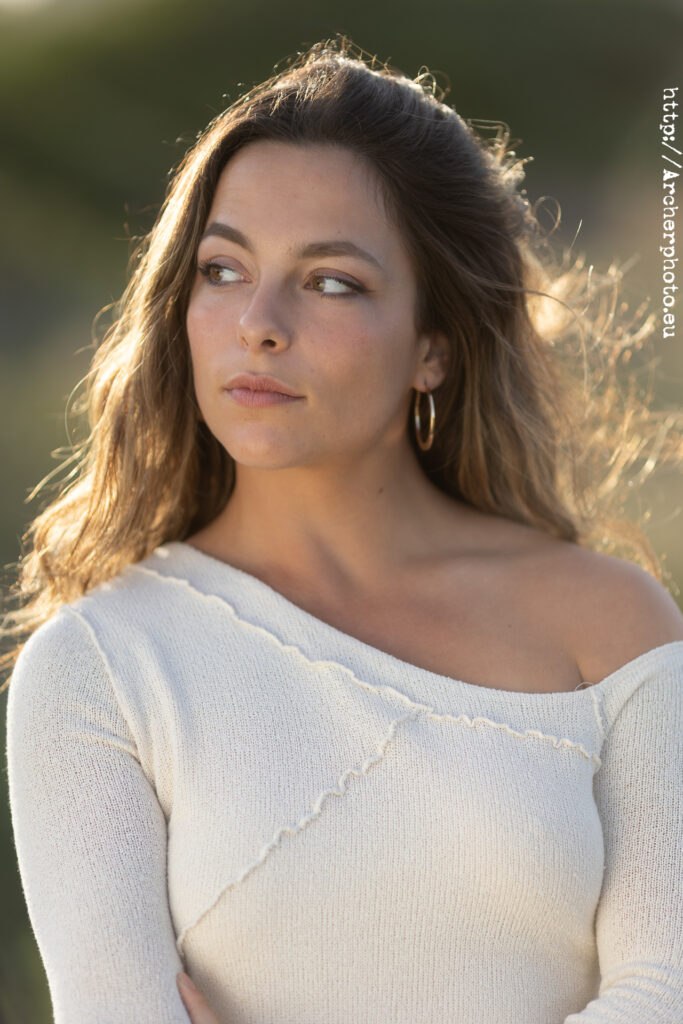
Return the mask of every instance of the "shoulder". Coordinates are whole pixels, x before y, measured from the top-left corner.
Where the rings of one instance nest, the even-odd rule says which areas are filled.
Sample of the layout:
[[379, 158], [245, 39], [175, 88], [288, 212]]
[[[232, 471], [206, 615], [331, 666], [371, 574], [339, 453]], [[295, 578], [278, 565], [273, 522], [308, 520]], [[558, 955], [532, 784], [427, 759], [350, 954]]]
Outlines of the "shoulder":
[[65, 603], [31, 635], [25, 649], [34, 658], [47, 654], [55, 655], [62, 650], [66, 653], [95, 649], [106, 659], [115, 648], [131, 648], [142, 638], [153, 636], [160, 638], [167, 635], [166, 624], [173, 609], [172, 597], [182, 604], [182, 612], [187, 612], [189, 589], [176, 585], [184, 580], [175, 576], [177, 559], [168, 558], [156, 551], [144, 559], [124, 565], [113, 575], [97, 583], [71, 602]]
[[9, 681], [7, 709], [8, 727], [17, 728], [16, 722], [24, 721], [42, 729], [53, 728], [55, 724], [63, 721], [80, 706], [93, 709], [101, 696], [110, 690], [108, 671], [89, 627], [70, 605], [64, 604], [34, 631], [21, 649]]
[[63, 604], [47, 619], [35, 629], [23, 646], [19, 655], [12, 678], [30, 668], [32, 672], [41, 669], [52, 671], [58, 666], [66, 668], [92, 649], [92, 640], [82, 619], [71, 604]]
[[683, 614], [668, 589], [647, 571], [634, 563], [614, 556], [584, 548], [568, 542], [561, 542], [548, 548], [544, 557], [550, 560], [557, 581], [552, 590], [556, 593], [567, 644], [573, 652], [582, 680], [598, 682], [632, 660], [655, 648], [672, 642], [683, 641]]

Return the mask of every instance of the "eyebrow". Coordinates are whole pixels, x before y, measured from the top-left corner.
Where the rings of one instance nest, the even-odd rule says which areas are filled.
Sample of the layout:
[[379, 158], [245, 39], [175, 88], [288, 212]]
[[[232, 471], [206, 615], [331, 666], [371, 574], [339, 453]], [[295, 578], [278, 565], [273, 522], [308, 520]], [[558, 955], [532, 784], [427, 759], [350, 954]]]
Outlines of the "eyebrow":
[[[311, 242], [294, 251], [294, 255], [301, 259], [328, 256], [349, 255], [365, 261], [374, 267], [383, 270], [382, 265], [377, 258], [350, 240], [328, 240], [330, 241]], [[207, 228], [199, 242], [211, 236], [217, 236], [236, 243], [248, 251], [253, 253], [253, 247], [245, 235], [236, 228], [218, 221], [213, 221]]]

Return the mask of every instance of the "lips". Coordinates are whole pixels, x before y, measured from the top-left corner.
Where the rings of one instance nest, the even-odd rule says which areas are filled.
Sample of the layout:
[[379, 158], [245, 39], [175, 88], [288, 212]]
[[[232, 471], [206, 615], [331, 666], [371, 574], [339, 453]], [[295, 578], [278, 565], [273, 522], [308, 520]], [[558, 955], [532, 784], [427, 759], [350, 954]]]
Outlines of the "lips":
[[230, 400], [241, 406], [262, 409], [276, 406], [293, 405], [300, 401], [304, 401], [303, 396], [290, 396], [277, 391], [253, 390], [246, 388], [234, 388], [226, 391]]
[[273, 392], [293, 397], [303, 397], [283, 382], [275, 378], [264, 375], [244, 374], [239, 374], [230, 379], [226, 385], [226, 390], [241, 389], [248, 389], [252, 391], [264, 391]]

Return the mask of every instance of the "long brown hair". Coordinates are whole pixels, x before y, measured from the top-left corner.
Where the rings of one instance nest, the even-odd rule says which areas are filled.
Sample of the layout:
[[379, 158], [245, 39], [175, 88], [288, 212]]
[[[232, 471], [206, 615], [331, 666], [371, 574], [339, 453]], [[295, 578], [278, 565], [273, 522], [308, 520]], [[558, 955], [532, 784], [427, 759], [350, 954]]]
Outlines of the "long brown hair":
[[658, 460], [680, 461], [683, 447], [674, 414], [655, 413], [637, 396], [634, 375], [627, 396], [619, 389], [618, 372], [655, 329], [654, 316], [618, 323], [617, 310], [621, 273], [614, 265], [604, 274], [553, 250], [521, 186], [525, 160], [516, 159], [504, 124], [488, 140], [449, 106], [429, 71], [411, 79], [339, 36], [317, 43], [215, 117], [176, 168], [155, 225], [133, 254], [129, 282], [114, 311], [114, 320], [94, 354], [79, 412], [87, 413], [89, 432], [62, 465], [68, 471], [57, 495], [26, 529], [15, 592], [21, 607], [5, 615], [4, 634], [18, 639], [4, 663], [12, 665], [20, 649], [19, 637], [30, 633], [56, 610], [169, 540], [183, 540], [216, 517], [229, 498], [235, 481], [235, 463], [197, 415], [185, 319], [199, 241], [222, 168], [240, 147], [255, 139], [339, 144], [366, 158], [377, 172], [387, 211], [406, 239], [418, 285], [417, 332], [441, 330], [451, 342], [447, 377], [435, 393], [437, 431], [430, 450], [419, 449], [409, 422], [406, 426], [423, 471], [441, 490], [479, 509], [531, 525], [554, 536], [605, 551], [625, 552], [662, 580], [661, 566], [641, 528], [622, 512], [632, 470], [650, 441], [658, 453], [641, 469], [641, 481]]

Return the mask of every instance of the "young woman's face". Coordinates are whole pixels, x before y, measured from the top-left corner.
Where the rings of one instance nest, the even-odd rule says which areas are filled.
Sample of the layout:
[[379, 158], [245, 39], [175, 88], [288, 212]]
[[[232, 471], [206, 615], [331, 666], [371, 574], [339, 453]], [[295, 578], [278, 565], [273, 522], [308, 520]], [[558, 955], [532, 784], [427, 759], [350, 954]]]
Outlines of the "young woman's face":
[[[422, 361], [430, 342], [415, 333], [416, 282], [402, 238], [385, 216], [373, 171], [350, 151], [342, 147], [257, 140], [238, 150], [222, 171], [197, 255], [198, 268], [192, 288], [186, 320], [197, 400], [206, 425], [237, 463], [266, 469], [349, 461], [375, 448], [404, 442], [412, 386], [437, 386], [443, 375]], [[239, 373], [271, 376], [289, 387], [299, 398], [270, 405], [244, 405], [226, 386]]]

